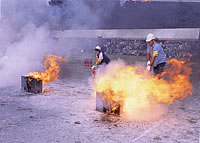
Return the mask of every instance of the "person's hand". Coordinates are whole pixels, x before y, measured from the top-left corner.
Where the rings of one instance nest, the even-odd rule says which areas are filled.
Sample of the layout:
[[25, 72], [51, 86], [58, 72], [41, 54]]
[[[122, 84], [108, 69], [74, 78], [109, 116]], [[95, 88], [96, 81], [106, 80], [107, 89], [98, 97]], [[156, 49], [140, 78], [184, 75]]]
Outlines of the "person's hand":
[[93, 66], [92, 66], [91, 70], [92, 68], [92, 70], [96, 68], [98, 66], [95, 65]]
[[148, 67], [150, 65], [150, 61], [148, 61], [147, 64]]
[[146, 69], [148, 71], [150, 71], [151, 70], [151, 66], [149, 64]]

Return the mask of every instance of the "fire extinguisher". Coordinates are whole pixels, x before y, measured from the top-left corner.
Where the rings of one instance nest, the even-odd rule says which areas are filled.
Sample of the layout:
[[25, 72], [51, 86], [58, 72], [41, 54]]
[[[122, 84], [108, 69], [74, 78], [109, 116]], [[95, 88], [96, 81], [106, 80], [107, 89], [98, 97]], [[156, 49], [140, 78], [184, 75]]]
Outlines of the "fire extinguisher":
[[93, 79], [95, 79], [96, 69], [95, 67], [93, 70]]

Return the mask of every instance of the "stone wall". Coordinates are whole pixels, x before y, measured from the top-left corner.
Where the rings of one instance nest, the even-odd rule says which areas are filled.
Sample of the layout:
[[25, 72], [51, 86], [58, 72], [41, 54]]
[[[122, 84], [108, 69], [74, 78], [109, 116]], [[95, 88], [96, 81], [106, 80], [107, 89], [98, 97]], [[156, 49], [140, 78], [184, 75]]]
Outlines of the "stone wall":
[[[124, 55], [145, 56], [146, 56], [146, 52], [147, 44], [144, 40], [139, 40], [121, 39], [101, 39], [100, 43], [99, 43], [103, 48], [104, 51], [109, 54]], [[200, 54], [200, 40], [196, 41], [172, 41], [166, 40], [168, 41], [162, 40], [159, 41], [159, 42], [163, 48], [168, 58], [181, 58], [186, 57], [192, 54], [193, 55], [198, 56], [196, 55]]]

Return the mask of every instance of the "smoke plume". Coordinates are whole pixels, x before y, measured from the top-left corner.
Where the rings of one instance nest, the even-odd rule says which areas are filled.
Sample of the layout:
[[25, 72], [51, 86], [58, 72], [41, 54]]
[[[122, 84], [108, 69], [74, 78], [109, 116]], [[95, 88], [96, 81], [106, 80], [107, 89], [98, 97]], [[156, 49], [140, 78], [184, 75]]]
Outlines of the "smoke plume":
[[[0, 87], [10, 86], [15, 85], [19, 85], [21, 75], [25, 75], [31, 72], [36, 71], [42, 67], [42, 60], [43, 56], [47, 53], [51, 54], [55, 54], [59, 56], [69, 56], [72, 49], [76, 49], [77, 45], [69, 40], [63, 39], [55, 39], [50, 36], [51, 30], [60, 29], [62, 28], [75, 29], [73, 28], [80, 29], [86, 28], [92, 26], [95, 28], [99, 24], [99, 17], [95, 14], [91, 12], [89, 6], [83, 1], [71, 1], [68, 6], [68, 9], [64, 6], [49, 6], [46, 0], [6, 0], [2, 0], [1, 7], [0, 34]], [[87, 19], [83, 21], [81, 18], [86, 16], [93, 19], [86, 24]], [[74, 12], [71, 16], [67, 15], [66, 9]], [[68, 25], [66, 26], [65, 22], [67, 22]]]

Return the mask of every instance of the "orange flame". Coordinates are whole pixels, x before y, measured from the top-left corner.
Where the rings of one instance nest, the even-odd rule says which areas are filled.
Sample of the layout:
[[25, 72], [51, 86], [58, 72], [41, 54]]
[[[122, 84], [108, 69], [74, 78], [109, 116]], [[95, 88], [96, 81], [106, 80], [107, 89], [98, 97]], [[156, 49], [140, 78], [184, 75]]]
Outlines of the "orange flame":
[[60, 57], [53, 55], [46, 55], [45, 58], [44, 62], [45, 72], [37, 71], [39, 72], [32, 72], [27, 75], [43, 81], [43, 84], [48, 84], [46, 83], [52, 82], [58, 79], [58, 74], [60, 70], [60, 64], [66, 61], [66, 59], [64, 59], [61, 57]]
[[190, 81], [191, 69], [188, 64], [184, 61], [179, 61], [175, 59], [171, 59], [168, 63], [166, 70], [161, 75], [154, 77], [143, 68], [135, 66], [126, 66], [122, 61], [118, 60], [119, 61], [114, 61], [110, 64], [104, 68], [103, 72], [98, 72], [95, 81], [95, 91], [103, 95], [102, 99], [109, 103], [108, 104], [112, 105], [119, 102], [123, 104], [122, 107], [123, 107], [122, 111], [125, 113], [136, 111], [141, 109], [144, 110], [151, 107], [155, 103], [161, 104], [159, 103], [171, 104], [178, 101], [180, 99], [185, 99], [188, 95], [192, 95], [192, 85]]

